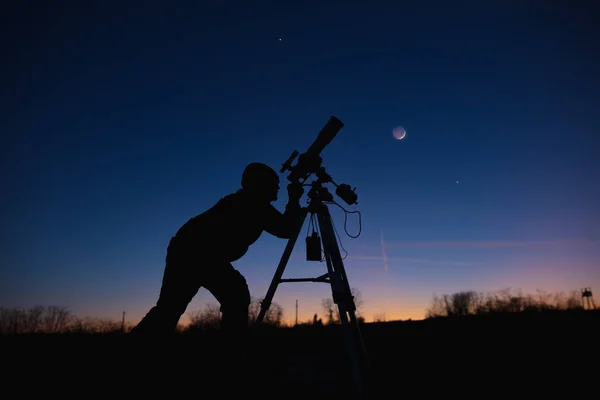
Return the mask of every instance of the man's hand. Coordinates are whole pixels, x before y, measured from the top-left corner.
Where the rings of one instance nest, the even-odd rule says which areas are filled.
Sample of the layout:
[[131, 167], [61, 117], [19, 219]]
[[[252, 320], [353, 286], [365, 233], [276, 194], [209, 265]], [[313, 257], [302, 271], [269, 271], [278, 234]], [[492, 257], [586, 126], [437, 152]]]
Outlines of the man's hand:
[[295, 182], [288, 184], [287, 189], [290, 200], [299, 200], [302, 196], [304, 193], [304, 189], [302, 184], [298, 182]]

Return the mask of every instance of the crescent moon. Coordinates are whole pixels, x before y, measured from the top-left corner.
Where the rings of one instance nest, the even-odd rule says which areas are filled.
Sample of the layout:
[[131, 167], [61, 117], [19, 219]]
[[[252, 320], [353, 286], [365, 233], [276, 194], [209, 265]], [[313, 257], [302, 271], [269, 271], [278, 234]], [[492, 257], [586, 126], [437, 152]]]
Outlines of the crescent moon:
[[406, 135], [406, 130], [402, 127], [397, 127], [393, 129], [393, 136], [398, 140], [399, 140], [403, 139]]

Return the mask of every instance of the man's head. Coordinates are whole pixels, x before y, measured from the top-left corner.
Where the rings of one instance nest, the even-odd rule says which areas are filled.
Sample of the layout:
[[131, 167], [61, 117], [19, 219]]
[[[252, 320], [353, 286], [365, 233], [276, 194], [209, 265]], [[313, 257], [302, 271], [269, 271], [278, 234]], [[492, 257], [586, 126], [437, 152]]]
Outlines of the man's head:
[[270, 167], [262, 163], [254, 162], [247, 165], [243, 173], [241, 182], [243, 190], [254, 198], [260, 200], [271, 202], [277, 200], [280, 180], [276, 172]]

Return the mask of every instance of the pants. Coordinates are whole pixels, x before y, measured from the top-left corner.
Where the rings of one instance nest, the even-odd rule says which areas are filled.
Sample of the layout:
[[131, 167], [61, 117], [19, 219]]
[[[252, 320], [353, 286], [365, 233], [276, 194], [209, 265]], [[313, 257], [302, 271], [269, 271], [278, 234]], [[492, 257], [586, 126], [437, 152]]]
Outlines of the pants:
[[222, 315], [221, 320], [221, 329], [225, 336], [236, 342], [244, 340], [248, 326], [248, 309], [251, 301], [248, 286], [244, 277], [229, 262], [207, 257], [214, 249], [208, 249], [204, 252], [200, 251], [191, 252], [183, 248], [172, 239], [167, 250], [166, 265], [162, 281], [162, 285], [157, 303], [146, 315], [131, 332], [134, 336], [164, 336], [173, 334], [180, 318], [193, 298], [201, 287], [207, 288], [219, 303]]

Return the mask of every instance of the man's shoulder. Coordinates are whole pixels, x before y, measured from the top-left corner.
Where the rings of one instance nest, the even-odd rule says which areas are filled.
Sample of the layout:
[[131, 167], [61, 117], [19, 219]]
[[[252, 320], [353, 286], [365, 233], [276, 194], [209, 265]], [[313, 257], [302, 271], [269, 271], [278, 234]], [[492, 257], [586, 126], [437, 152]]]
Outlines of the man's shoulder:
[[230, 206], [237, 207], [241, 204], [243, 204], [243, 194], [239, 191], [237, 191], [226, 195], [222, 197], [217, 201], [213, 207], [226, 206]]
[[247, 196], [241, 189], [237, 191], [229, 194], [225, 196], [218, 200], [215, 206], [231, 206], [237, 208], [251, 208], [257, 210], [257, 211], [261, 209], [265, 210], [270, 209], [275, 207], [271, 203], [261, 202], [253, 199]]
[[272, 204], [253, 201], [249, 198], [240, 190], [229, 194], [228, 194], [219, 199], [214, 205], [202, 214], [205, 217], [212, 219], [212, 217], [221, 218], [226, 217], [237, 218], [243, 215], [247, 215], [266, 216], [270, 215], [277, 210]]

